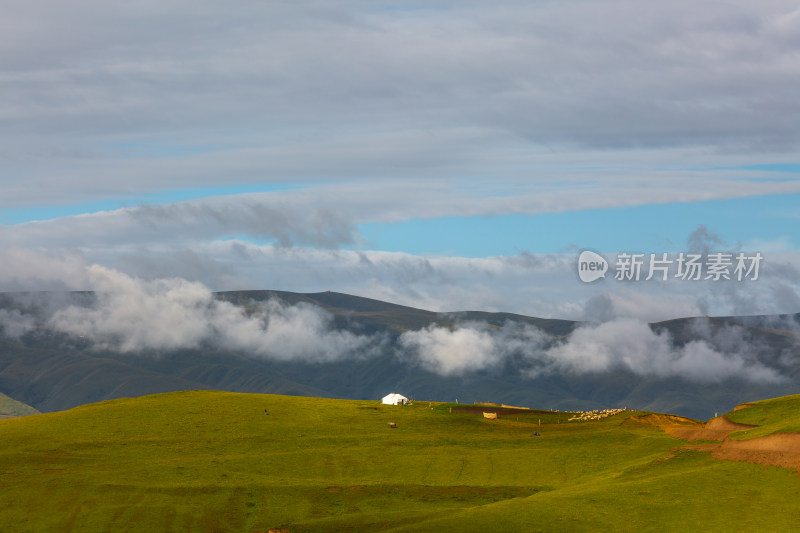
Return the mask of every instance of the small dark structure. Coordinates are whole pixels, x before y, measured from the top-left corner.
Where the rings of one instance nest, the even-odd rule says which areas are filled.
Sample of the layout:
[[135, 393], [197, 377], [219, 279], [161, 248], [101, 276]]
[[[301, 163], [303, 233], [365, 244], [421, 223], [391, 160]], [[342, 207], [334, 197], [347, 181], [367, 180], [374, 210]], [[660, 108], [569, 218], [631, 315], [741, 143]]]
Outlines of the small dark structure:
[[534, 436], [538, 436], [536, 437], [540, 436], [540, 435], [538, 431], [534, 431], [532, 434]]

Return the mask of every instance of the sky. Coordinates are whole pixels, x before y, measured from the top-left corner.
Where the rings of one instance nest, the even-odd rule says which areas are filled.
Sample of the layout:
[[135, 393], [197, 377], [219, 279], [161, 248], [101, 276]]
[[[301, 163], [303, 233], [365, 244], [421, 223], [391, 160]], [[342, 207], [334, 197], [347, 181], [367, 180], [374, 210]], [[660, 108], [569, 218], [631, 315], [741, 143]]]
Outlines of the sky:
[[[4, 5], [0, 36], [0, 291], [97, 290], [97, 268], [119, 280], [179, 280], [211, 290], [270, 289], [306, 292], [333, 290], [439, 311], [482, 310], [602, 322], [616, 319], [661, 320], [685, 316], [798, 313], [800, 302], [800, 8], [784, 0], [644, 3], [624, 0], [452, 2], [178, 0], [129, 2], [31, 0]], [[700, 253], [706, 269], [712, 253], [731, 253], [729, 279], [685, 280], [676, 275], [681, 254]], [[620, 254], [641, 254], [645, 261], [665, 253], [670, 263], [669, 279], [616, 279]], [[607, 276], [588, 283], [578, 277], [578, 256], [583, 249], [598, 253], [608, 261]], [[752, 258], [761, 253], [758, 272], [735, 280], [735, 256]]]

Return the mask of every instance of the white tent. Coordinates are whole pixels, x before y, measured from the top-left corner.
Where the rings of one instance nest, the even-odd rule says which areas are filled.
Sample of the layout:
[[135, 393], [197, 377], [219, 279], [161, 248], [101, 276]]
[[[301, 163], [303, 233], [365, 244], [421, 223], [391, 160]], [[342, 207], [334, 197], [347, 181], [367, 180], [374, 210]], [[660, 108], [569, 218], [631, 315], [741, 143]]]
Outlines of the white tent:
[[396, 393], [391, 393], [393, 394], [389, 394], [382, 398], [382, 403], [390, 405], [402, 405], [408, 402], [408, 398]]

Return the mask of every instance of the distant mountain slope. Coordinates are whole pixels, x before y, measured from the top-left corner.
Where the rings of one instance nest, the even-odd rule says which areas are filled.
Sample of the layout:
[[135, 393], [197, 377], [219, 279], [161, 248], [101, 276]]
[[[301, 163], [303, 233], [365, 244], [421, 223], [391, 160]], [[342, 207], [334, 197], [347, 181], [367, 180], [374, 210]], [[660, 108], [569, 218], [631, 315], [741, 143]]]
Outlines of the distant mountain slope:
[[90, 355], [79, 352], [35, 348], [5, 341], [0, 343], [0, 388], [42, 411], [60, 410], [87, 403], [125, 396], [137, 396], [151, 392], [160, 392], [199, 388], [199, 384], [173, 376], [166, 376], [110, 358]]
[[483, 322], [496, 326], [501, 327], [507, 322], [515, 322], [533, 325], [550, 334], [558, 337], [565, 336], [571, 333], [581, 323], [576, 321], [559, 319], [547, 319], [502, 312], [467, 311], [452, 313], [452, 316], [465, 320]]
[[122, 356], [118, 354], [85, 353], [81, 351], [48, 349], [27, 346], [0, 340], [0, 388], [45, 412], [68, 409], [80, 405], [115, 398], [140, 396], [146, 394], [184, 390], [211, 389], [247, 392], [279, 391], [284, 394], [330, 396], [326, 391], [296, 382], [264, 367], [261, 362], [243, 358], [234, 354], [209, 354], [201, 351], [179, 352], [158, 356], [150, 355]]
[[345, 311], [352, 311], [362, 313], [370, 313], [381, 312], [435, 315], [433, 312], [374, 299], [329, 291], [316, 293], [304, 293], [303, 295], [323, 307], [339, 309]]
[[[0, 390], [42, 411], [61, 410], [106, 399], [188, 389], [210, 389], [372, 400], [395, 390], [419, 399], [459, 401], [463, 402], [484, 401], [567, 410], [624, 406], [705, 418], [753, 398], [797, 393], [800, 389], [800, 352], [794, 333], [779, 326], [796, 317], [730, 317], [703, 319], [684, 318], [651, 324], [652, 331], [668, 332], [678, 349], [702, 338], [718, 343], [720, 351], [745, 341], [754, 350], [750, 355], [766, 369], [780, 374], [782, 381], [752, 381], [732, 375], [700, 382], [669, 375], [642, 375], [623, 369], [580, 373], [566, 370], [536, 374], [527, 373], [525, 355], [509, 357], [495, 366], [443, 376], [415, 362], [401, 348], [399, 340], [402, 334], [439, 326], [444, 332], [477, 323], [497, 333], [508, 325], [533, 325], [549, 336], [551, 344], [562, 342], [585, 325], [580, 322], [477, 311], [439, 313], [336, 292], [306, 293], [262, 290], [216, 293], [215, 298], [238, 306], [253, 314], [273, 300], [284, 306], [306, 306], [327, 312], [334, 331], [380, 340], [370, 345], [370, 355], [358, 353], [327, 360], [297, 360], [286, 357], [268, 357], [250, 350], [215, 344], [186, 349], [121, 353], [93, 348], [91, 340], [63, 334], [40, 325], [20, 338], [0, 337]], [[32, 313], [72, 305], [90, 307], [97, 304], [97, 294], [79, 293], [0, 294], [0, 311]], [[285, 334], [301, 340], [309, 332], [293, 329]]]
[[569, 334], [579, 323], [571, 320], [545, 319], [503, 312], [459, 311], [439, 313], [367, 298], [329, 291], [318, 293], [293, 293], [281, 291], [234, 291], [217, 293], [217, 298], [247, 307], [248, 303], [277, 298], [290, 304], [304, 303], [319, 306], [343, 320], [339, 323], [345, 326], [347, 318], [355, 320], [369, 331], [386, 330], [393, 333], [400, 333], [404, 331], [420, 329], [432, 324], [443, 326], [452, 326], [458, 322], [479, 321], [500, 327], [508, 320], [533, 325], [553, 335], [561, 336]]

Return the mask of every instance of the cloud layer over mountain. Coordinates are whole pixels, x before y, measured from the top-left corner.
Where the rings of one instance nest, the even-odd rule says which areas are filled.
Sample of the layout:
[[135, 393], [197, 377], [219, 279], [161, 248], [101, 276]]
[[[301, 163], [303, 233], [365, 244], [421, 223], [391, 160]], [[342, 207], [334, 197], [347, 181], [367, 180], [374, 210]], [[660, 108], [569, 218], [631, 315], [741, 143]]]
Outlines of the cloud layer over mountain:
[[[479, 325], [465, 325], [452, 329], [433, 326], [423, 330], [403, 333], [399, 340], [401, 346], [412, 351], [416, 360], [422, 367], [443, 375], [462, 375], [467, 372], [491, 369], [514, 357], [529, 377], [556, 374], [595, 374], [619, 371], [627, 371], [643, 377], [676, 377], [699, 382], [720, 382], [730, 378], [737, 378], [758, 383], [787, 382], [787, 378], [758, 360], [749, 342], [727, 343], [722, 351], [711, 343], [710, 332], [704, 337], [698, 333], [697, 339], [677, 348], [668, 332], [655, 332], [646, 322], [630, 319], [618, 319], [606, 323], [579, 327], [567, 339], [554, 339], [535, 327], [510, 324], [498, 331]], [[725, 334], [742, 339], [740, 328], [734, 328]]]
[[[276, 299], [248, 303], [243, 307], [218, 298], [204, 285], [178, 278], [143, 280], [97, 265], [89, 265], [83, 272], [94, 294], [78, 303], [40, 294], [9, 295], [16, 306], [0, 311], [0, 324], [6, 336], [18, 339], [38, 325], [67, 334], [91, 348], [132, 354], [167, 352], [188, 349], [223, 349], [279, 361], [324, 363], [348, 359], [369, 359], [389, 349], [398, 359], [444, 376], [461, 376], [480, 371], [506, 371], [508, 366], [524, 376], [591, 374], [624, 371], [645, 377], [678, 377], [700, 382], [720, 382], [731, 377], [759, 383], [787, 381], [776, 366], [767, 366], [758, 358], [763, 349], [748, 340], [741, 325], [714, 329], [702, 320], [695, 322], [690, 341], [677, 346], [667, 331], [655, 331], [642, 319], [616, 318], [603, 322], [586, 322], [565, 338], [554, 337], [535, 327], [509, 320], [502, 328], [475, 321], [455, 321], [453, 328], [433, 325], [400, 334], [393, 346], [385, 334], [363, 334], [336, 326], [331, 314], [319, 307], [303, 303], [291, 305]], [[780, 367], [797, 362], [774, 357]], [[796, 324], [779, 326], [799, 328]], [[780, 357], [796, 357], [787, 353]]]
[[[87, 267], [87, 276], [91, 283], [96, 300], [82, 304], [68, 303], [55, 310], [49, 309], [36, 318], [42, 326], [79, 338], [94, 349], [117, 351], [121, 353], [166, 352], [185, 349], [218, 348], [243, 352], [252, 357], [266, 357], [281, 361], [330, 362], [343, 358], [365, 358], [374, 355], [384, 341], [380, 336], [363, 336], [332, 327], [332, 316], [320, 308], [306, 304], [287, 305], [277, 300], [261, 302], [247, 309], [219, 300], [202, 284], [176, 278], [145, 281], [96, 265]], [[7, 335], [17, 338], [36, 326], [34, 316], [15, 310], [1, 310], [0, 324]], [[36, 304], [47, 298], [33, 296]], [[29, 295], [20, 295], [20, 299], [30, 301]]]
[[[270, 289], [306, 292], [334, 290], [442, 312], [472, 309], [587, 321], [569, 340], [545, 338], [531, 328], [462, 324], [451, 330], [429, 327], [400, 336], [401, 356], [448, 377], [514, 364], [530, 373], [628, 370], [642, 376], [690, 375], [709, 382], [743, 372], [762, 382], [778, 379], [739, 346], [698, 334], [698, 342], [677, 347], [645, 323], [684, 316], [794, 313], [800, 311], [800, 234], [797, 229], [800, 68], [800, 9], [791, 0], [644, 3], [627, 0], [540, 2], [413, 1], [259, 2], [254, 0], [137, 2], [31, 0], [5, 9], [0, 28], [0, 291], [97, 290], [93, 307], [45, 302], [48, 327], [92, 340], [96, 347], [127, 352], [221, 345], [257, 356], [289, 360], [331, 361], [380, 351], [385, 340], [334, 329], [329, 315], [315, 308], [267, 302], [245, 312], [213, 297], [212, 290]], [[765, 258], [760, 280], [751, 282], [670, 281], [581, 283], [576, 277], [575, 252], [593, 247], [602, 252], [763, 251]], [[0, 313], [6, 335], [18, 337], [34, 325], [22, 308]]]

